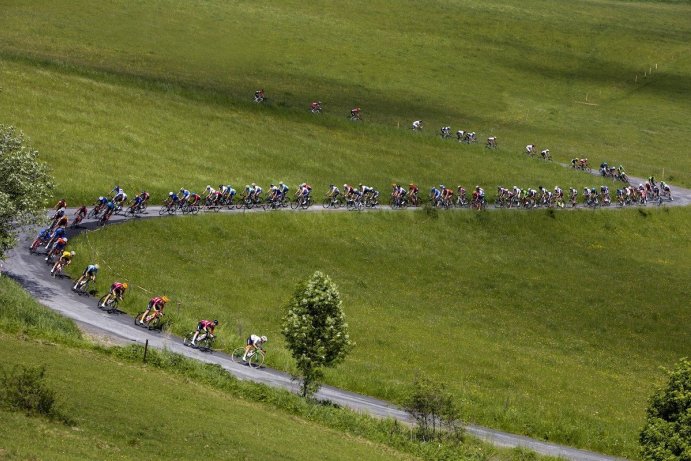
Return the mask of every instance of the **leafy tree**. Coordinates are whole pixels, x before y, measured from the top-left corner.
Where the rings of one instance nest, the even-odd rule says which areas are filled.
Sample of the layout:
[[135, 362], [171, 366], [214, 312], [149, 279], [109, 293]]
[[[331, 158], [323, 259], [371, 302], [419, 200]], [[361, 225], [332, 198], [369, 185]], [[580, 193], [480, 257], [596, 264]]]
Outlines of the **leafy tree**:
[[412, 391], [404, 403], [404, 408], [413, 418], [417, 424], [417, 434], [420, 439], [427, 441], [440, 438], [444, 434], [450, 434], [458, 438], [462, 435], [460, 423], [460, 412], [455, 404], [452, 396], [447, 390], [443, 383], [435, 382], [423, 376], [418, 375], [414, 382]]
[[287, 312], [283, 320], [282, 332], [289, 348], [297, 364], [298, 378], [302, 380], [301, 395], [305, 398], [317, 391], [323, 376], [322, 367], [333, 367], [344, 360], [354, 344], [349, 338], [348, 329], [341, 303], [340, 295], [336, 286], [329, 277], [318, 270], [308, 279], [299, 284], [293, 296], [286, 307]]
[[16, 131], [14, 127], [0, 124], [0, 257], [15, 244], [15, 234], [18, 226], [37, 222], [43, 217], [43, 210], [52, 188], [52, 181], [47, 171], [46, 165], [38, 161], [38, 152], [25, 145], [24, 134]]
[[650, 399], [645, 425], [640, 435], [641, 452], [644, 459], [659, 461], [691, 461], [691, 362], [683, 357], [669, 374], [669, 380], [666, 386], [658, 389]]

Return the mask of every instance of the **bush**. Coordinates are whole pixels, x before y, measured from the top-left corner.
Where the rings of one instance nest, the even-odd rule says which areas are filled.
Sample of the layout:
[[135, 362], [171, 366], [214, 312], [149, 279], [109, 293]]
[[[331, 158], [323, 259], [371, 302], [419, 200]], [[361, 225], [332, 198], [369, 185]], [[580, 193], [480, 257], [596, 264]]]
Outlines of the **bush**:
[[691, 363], [684, 357], [679, 362], [673, 371], [669, 373], [669, 380], [666, 386], [659, 389], [652, 395], [647, 412], [646, 423], [640, 435], [641, 453], [644, 459], [658, 461], [691, 461]]
[[45, 380], [46, 370], [44, 366], [36, 367], [27, 367], [23, 365], [16, 365], [11, 370], [3, 369], [0, 378], [0, 405], [14, 411], [22, 411], [31, 416], [40, 415], [70, 423], [56, 407], [56, 393], [46, 385]]

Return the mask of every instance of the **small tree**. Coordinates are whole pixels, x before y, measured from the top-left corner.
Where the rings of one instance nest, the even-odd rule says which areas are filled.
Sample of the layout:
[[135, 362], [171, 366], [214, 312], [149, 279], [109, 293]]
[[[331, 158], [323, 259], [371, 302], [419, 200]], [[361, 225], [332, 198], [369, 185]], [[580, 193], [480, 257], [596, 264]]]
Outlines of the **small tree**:
[[293, 296], [286, 307], [287, 312], [283, 320], [282, 332], [287, 342], [288, 347], [296, 361], [298, 372], [297, 378], [302, 379], [301, 394], [304, 398], [317, 391], [323, 376], [322, 367], [333, 367], [343, 361], [354, 345], [349, 338], [348, 329], [337, 288], [330, 278], [318, 270], [307, 280], [299, 284]]
[[686, 358], [682, 358], [678, 363], [673, 371], [669, 373], [669, 380], [666, 386], [658, 389], [651, 398], [647, 412], [646, 423], [640, 435], [641, 453], [644, 459], [659, 461], [691, 461], [691, 363]]
[[0, 258], [14, 245], [16, 229], [20, 225], [34, 223], [40, 220], [52, 187], [51, 179], [48, 174], [46, 165], [38, 161], [38, 152], [24, 145], [24, 135], [13, 127], [0, 124]]
[[452, 395], [447, 390], [443, 383], [434, 382], [428, 378], [418, 375], [414, 382], [412, 391], [404, 404], [404, 408], [413, 418], [417, 424], [417, 433], [419, 438], [427, 441], [439, 438], [444, 431], [457, 437], [461, 434], [460, 413], [454, 402]]

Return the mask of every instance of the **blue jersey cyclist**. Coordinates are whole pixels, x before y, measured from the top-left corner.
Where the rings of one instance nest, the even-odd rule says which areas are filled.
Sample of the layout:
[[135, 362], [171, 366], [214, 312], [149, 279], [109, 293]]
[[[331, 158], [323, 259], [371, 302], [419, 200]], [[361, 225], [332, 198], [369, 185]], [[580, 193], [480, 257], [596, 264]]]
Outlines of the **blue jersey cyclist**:
[[178, 195], [171, 191], [168, 195], [167, 205], [170, 207], [171, 206], [179, 204], [180, 199], [179, 199]]

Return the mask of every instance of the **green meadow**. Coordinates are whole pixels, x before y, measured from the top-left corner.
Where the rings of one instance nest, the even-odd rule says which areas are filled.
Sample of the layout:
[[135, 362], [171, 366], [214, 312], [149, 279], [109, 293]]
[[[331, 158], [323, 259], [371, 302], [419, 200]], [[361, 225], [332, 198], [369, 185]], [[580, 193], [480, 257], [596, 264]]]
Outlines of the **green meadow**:
[[[310, 182], [318, 195], [331, 183], [367, 183], [385, 193], [392, 182], [484, 186], [490, 195], [496, 186], [596, 187], [601, 180], [557, 166], [575, 157], [624, 165], [629, 174], [691, 187], [691, 105], [690, 4], [685, 1], [580, 0], [575, 2], [478, 0], [297, 2], [147, 1], [0, 1], [4, 19], [0, 34], [0, 122], [22, 128], [56, 174], [56, 195], [72, 204], [89, 203], [119, 183], [130, 194], [150, 190], [154, 203], [181, 186], [200, 193], [204, 186]], [[123, 305], [130, 314], [142, 310], [148, 296], [165, 293], [174, 299], [167, 316], [175, 333], [185, 334], [201, 316], [221, 318], [221, 346], [230, 349], [251, 332], [264, 332], [271, 338], [270, 365], [290, 371], [292, 364], [279, 335], [281, 309], [297, 282], [319, 268], [330, 274], [341, 289], [357, 348], [345, 364], [326, 376], [329, 383], [398, 402], [419, 370], [448, 383], [468, 420], [548, 440], [634, 458], [646, 399], [660, 375], [658, 366], [669, 366], [691, 349], [687, 330], [690, 269], [687, 209], [615, 212], [446, 213], [278, 214], [203, 217], [134, 222], [89, 234], [73, 244], [79, 254], [73, 271], [94, 260], [102, 263], [101, 292], [115, 279], [127, 279], [138, 286]], [[468, 146], [436, 136], [440, 125], [478, 132], [479, 144]], [[526, 158], [522, 150], [529, 143], [552, 150], [554, 164]], [[363, 123], [350, 123], [345, 117], [355, 105], [363, 108]], [[316, 117], [306, 109], [315, 98], [324, 102], [324, 113]], [[498, 136], [499, 149], [491, 152], [482, 146], [487, 136]], [[264, 87], [267, 104], [254, 105], [251, 94]], [[426, 122], [422, 134], [407, 129], [415, 118]]]
[[113, 280], [128, 280], [134, 287], [122, 307], [133, 315], [144, 308], [150, 296], [166, 294], [172, 299], [166, 316], [173, 332], [183, 335], [201, 318], [220, 319], [220, 347], [230, 351], [251, 333], [266, 334], [270, 339], [268, 360], [273, 367], [291, 371], [292, 363], [279, 332], [283, 308], [297, 283], [318, 269], [330, 275], [341, 290], [356, 349], [343, 365], [327, 374], [327, 383], [398, 402], [418, 371], [447, 383], [470, 421], [557, 442], [636, 458], [636, 442], [647, 399], [659, 374], [659, 366], [669, 366], [690, 350], [688, 298], [691, 272], [688, 227], [689, 213], [687, 209], [551, 212], [463, 212], [305, 213], [295, 212], [205, 216], [137, 221], [100, 230], [78, 238], [73, 275], [92, 260], [100, 263], [99, 289], [102, 293]]
[[333, 406], [308, 402], [289, 392], [237, 380], [218, 367], [204, 364], [164, 351], [150, 350], [146, 364], [142, 363], [143, 347], [108, 347], [84, 337], [72, 322], [38, 304], [14, 282], [0, 277], [0, 371], [3, 375], [18, 366], [45, 367], [45, 385], [55, 393], [58, 411], [68, 422], [10, 411], [0, 402], [0, 458], [4, 460], [145, 459], [194, 459], [200, 457], [228, 460], [249, 459], [400, 460], [427, 459], [520, 461], [546, 459], [522, 449], [499, 449], [467, 437], [460, 443], [417, 443], [405, 426], [375, 419]]
[[[689, 90], [691, 63], [688, 53], [690, 6], [686, 3], [591, 1], [567, 2], [529, 1], [511, 4], [495, 1], [392, 2], [379, 1], [250, 3], [159, 1], [59, 2], [3, 2], [4, 26], [0, 32], [0, 103], [5, 121], [23, 128], [54, 169], [60, 183], [56, 193], [75, 201], [91, 201], [118, 182], [132, 192], [143, 187], [158, 195], [182, 186], [194, 189], [222, 182], [237, 184], [285, 180], [292, 184], [307, 180], [323, 188], [331, 182], [371, 182], [384, 189], [392, 180], [432, 185], [440, 180], [492, 186], [514, 182], [529, 185], [541, 178], [567, 186], [580, 181], [521, 158], [524, 145], [531, 143], [550, 148], [555, 160], [568, 161], [575, 156], [624, 164], [631, 175], [663, 177], [677, 184], [691, 186], [689, 157], [691, 109], [685, 97]], [[499, 138], [500, 151], [495, 153], [434, 139], [439, 125], [477, 131], [481, 142], [490, 134]], [[355, 127], [344, 118], [354, 104], [363, 107], [365, 123]], [[407, 128], [412, 120], [425, 119], [428, 131], [415, 139]], [[263, 86], [269, 99], [265, 108], [251, 104], [251, 94]], [[324, 100], [325, 114], [317, 118], [306, 112], [313, 99]]]

